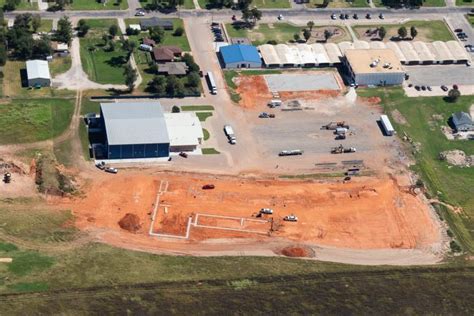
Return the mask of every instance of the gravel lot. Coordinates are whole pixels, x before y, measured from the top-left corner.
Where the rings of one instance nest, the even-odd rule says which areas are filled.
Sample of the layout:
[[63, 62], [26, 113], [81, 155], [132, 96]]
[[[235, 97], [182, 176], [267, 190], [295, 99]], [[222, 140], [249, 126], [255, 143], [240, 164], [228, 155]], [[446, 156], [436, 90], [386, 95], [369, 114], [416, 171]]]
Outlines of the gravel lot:
[[339, 90], [338, 84], [333, 73], [322, 73], [320, 74], [288, 74], [266, 75], [264, 76], [270, 91], [299, 91], [322, 90]]

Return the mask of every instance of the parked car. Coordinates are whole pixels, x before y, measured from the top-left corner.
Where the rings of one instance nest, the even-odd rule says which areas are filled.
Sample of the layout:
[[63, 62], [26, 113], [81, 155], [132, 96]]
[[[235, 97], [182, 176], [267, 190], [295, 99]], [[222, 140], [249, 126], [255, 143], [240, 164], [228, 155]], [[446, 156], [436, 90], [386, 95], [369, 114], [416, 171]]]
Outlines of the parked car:
[[432, 88], [429, 86], [426, 87], [428, 91], [432, 91]]
[[188, 154], [184, 152], [180, 152], [179, 155], [180, 156], [184, 158], [187, 158], [188, 156]]
[[409, 89], [410, 88], [413, 87], [413, 84], [408, 84]]
[[332, 21], [333, 20], [336, 20], [337, 19], [336, 14], [333, 13], [331, 16]]
[[219, 26], [219, 23], [216, 22], [212, 22], [211, 25], [211, 27], [218, 26]]
[[344, 17], [345, 19], [349, 19], [349, 15], [347, 14], [345, 14]]
[[353, 17], [354, 19], [358, 19], [358, 14], [354, 14]]
[[261, 112], [263, 113], [260, 113], [258, 117], [261, 118], [275, 118], [275, 114], [270, 114], [266, 112]]
[[379, 17], [380, 19], [384, 19], [384, 15], [381, 13], [380, 12]]
[[221, 37], [217, 38], [214, 40], [217, 42], [224, 42], [224, 39]]
[[105, 162], [101, 161], [102, 162], [97, 162], [95, 165], [98, 169], [103, 170], [105, 169]]
[[341, 13], [339, 17], [340, 17], [341, 20], [344, 20], [345, 19], [345, 15]]
[[421, 90], [424, 91], [426, 90], [426, 88], [423, 84], [423, 86], [421, 86]]
[[282, 14], [279, 14], [277, 18], [279, 20], [283, 20], [284, 18]]
[[440, 87], [444, 92], [445, 90], [445, 92], [449, 90], [447, 86], [443, 85]]
[[269, 208], [262, 208], [260, 211], [261, 214], [273, 214], [273, 210]]
[[143, 11], [139, 11], [135, 13], [135, 16], [145, 16], [145, 12]]
[[106, 167], [105, 170], [105, 172], [112, 173], [114, 174], [118, 173], [118, 169], [111, 167]]
[[288, 215], [284, 217], [283, 220], [286, 221], [297, 222], [298, 220], [297, 216], [293, 215]]
[[215, 185], [213, 184], [207, 184], [202, 187], [203, 190], [207, 190], [214, 189], [215, 187]]
[[236, 21], [237, 20], [236, 15], [233, 15], [232, 18], [233, 21]]
[[420, 91], [420, 86], [416, 85], [415, 84], [415, 88], [414, 86], [415, 90]]
[[458, 28], [454, 30], [456, 33], [463, 32], [463, 29], [459, 28]]
[[369, 13], [366, 14], [366, 19], [371, 19], [371, 14]]

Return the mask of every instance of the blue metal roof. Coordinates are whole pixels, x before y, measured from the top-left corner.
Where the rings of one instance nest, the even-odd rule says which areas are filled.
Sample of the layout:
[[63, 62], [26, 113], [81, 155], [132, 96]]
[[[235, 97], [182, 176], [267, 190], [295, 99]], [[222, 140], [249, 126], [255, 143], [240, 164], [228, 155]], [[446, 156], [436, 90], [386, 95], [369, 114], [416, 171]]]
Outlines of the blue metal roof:
[[261, 59], [255, 46], [249, 45], [236, 44], [232, 45], [224, 46], [220, 48], [220, 52], [225, 63], [246, 62], [261, 63]]

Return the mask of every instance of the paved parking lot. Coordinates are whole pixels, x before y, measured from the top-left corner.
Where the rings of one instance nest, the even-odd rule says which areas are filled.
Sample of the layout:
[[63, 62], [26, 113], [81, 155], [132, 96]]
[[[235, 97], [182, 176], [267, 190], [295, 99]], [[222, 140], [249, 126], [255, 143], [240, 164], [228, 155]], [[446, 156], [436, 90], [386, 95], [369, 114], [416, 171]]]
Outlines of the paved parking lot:
[[270, 91], [300, 91], [323, 90], [339, 90], [339, 86], [335, 78], [334, 74], [330, 73], [324, 73], [316, 74], [286, 74], [266, 75], [264, 76]]
[[423, 85], [436, 86], [457, 84], [460, 85], [474, 85], [474, 66], [469, 67], [464, 64], [458, 65], [436, 65], [414, 66], [408, 66], [404, 68], [410, 76], [408, 83], [412, 83], [414, 85]]

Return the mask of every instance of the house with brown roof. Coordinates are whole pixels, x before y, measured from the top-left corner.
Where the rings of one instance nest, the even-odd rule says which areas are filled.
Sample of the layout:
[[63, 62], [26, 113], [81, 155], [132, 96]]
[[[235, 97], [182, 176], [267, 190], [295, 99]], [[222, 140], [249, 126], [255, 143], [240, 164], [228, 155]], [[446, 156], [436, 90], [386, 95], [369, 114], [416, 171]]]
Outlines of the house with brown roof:
[[143, 38], [143, 44], [146, 45], [152, 46], [152, 47], [156, 45], [156, 43], [153, 39], [147, 38]]
[[156, 62], [160, 63], [173, 61], [175, 57], [181, 57], [183, 51], [179, 47], [173, 46], [162, 46], [158, 47], [155, 47], [152, 54], [155, 61]]

